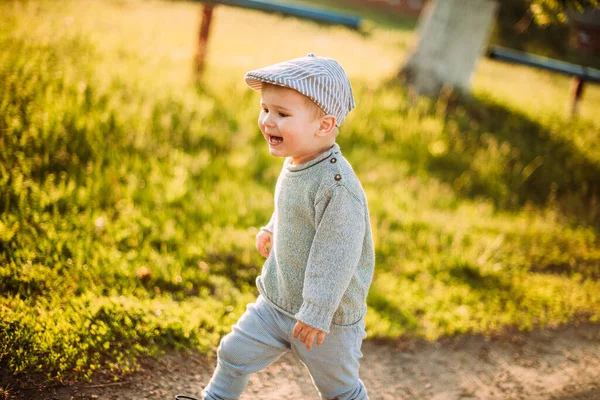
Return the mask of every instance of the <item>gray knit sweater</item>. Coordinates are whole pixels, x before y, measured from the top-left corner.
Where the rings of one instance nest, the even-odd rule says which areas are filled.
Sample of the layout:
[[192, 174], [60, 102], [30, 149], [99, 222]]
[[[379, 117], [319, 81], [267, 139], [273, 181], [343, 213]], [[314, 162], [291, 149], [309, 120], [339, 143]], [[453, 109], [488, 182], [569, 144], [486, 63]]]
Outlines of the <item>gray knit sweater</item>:
[[350, 325], [356, 323], [366, 313], [366, 299], [373, 275], [375, 258], [366, 197], [358, 179], [347, 160], [342, 155], [336, 143], [331, 149], [305, 164], [292, 165], [287, 158], [275, 188], [275, 206], [273, 215], [268, 225], [262, 228], [273, 233], [272, 250], [257, 280], [258, 289], [265, 299], [282, 312], [318, 329], [329, 332], [330, 325]]

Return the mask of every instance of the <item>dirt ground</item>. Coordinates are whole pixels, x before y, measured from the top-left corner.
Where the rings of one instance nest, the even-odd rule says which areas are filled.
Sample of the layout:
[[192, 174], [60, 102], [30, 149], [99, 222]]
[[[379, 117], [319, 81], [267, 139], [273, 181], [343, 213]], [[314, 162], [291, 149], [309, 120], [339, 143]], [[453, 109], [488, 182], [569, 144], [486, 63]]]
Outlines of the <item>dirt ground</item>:
[[[600, 325], [586, 324], [524, 333], [506, 334], [498, 337], [462, 336], [431, 343], [411, 340], [392, 343], [365, 342], [363, 346], [364, 357], [361, 364], [361, 375], [372, 400], [421, 399], [551, 399], [559, 400], [600, 399]], [[198, 357], [169, 354], [158, 360], [146, 359], [140, 371], [117, 383], [96, 383], [67, 386], [18, 388], [19, 382], [12, 382], [11, 399], [107, 399], [111, 400], [172, 399], [180, 393], [198, 397], [201, 389], [210, 379], [214, 363]], [[291, 354], [287, 354], [274, 364], [252, 377], [242, 400], [258, 400], [319, 399], [304, 366]]]

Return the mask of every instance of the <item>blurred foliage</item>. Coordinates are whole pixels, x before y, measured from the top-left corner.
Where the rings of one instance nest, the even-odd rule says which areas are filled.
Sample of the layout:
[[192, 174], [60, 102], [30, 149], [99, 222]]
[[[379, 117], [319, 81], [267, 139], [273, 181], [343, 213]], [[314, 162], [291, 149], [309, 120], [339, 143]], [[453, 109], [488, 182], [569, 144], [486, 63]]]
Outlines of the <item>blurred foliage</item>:
[[526, 0], [526, 4], [537, 25], [541, 26], [545, 26], [553, 24], [567, 24], [568, 20], [568, 15], [569, 10], [579, 12], [592, 7], [597, 7], [600, 3], [598, 0]]
[[[136, 368], [136, 358], [173, 348], [210, 354], [256, 293], [254, 282], [263, 262], [254, 249], [254, 234], [270, 217], [274, 184], [282, 161], [271, 157], [256, 126], [258, 97], [240, 81], [247, 62], [230, 55], [246, 44], [227, 28], [242, 18], [250, 27], [248, 35], [272, 33], [278, 53], [265, 55], [258, 40], [249, 50], [260, 60], [287, 56], [286, 38], [301, 31], [308, 47], [321, 42], [326, 31], [351, 75], [359, 106], [346, 120], [338, 141], [364, 185], [369, 200], [377, 257], [376, 275], [368, 301], [368, 335], [393, 339], [404, 335], [432, 339], [462, 333], [497, 333], [509, 328], [529, 329], [579, 320], [600, 320], [600, 200], [599, 92], [590, 89], [579, 120], [569, 120], [552, 107], [562, 99], [554, 90], [565, 82], [539, 72], [525, 72], [500, 64], [484, 64], [472, 99], [409, 100], [402, 86], [386, 82], [385, 65], [393, 73], [398, 60], [378, 64], [363, 74], [372, 59], [404, 46], [407, 32], [376, 31], [373, 42], [355, 34], [254, 13], [224, 9], [222, 29], [216, 31], [205, 83], [194, 83], [187, 74], [191, 65], [190, 45], [196, 24], [194, 4], [128, 1], [55, 3], [43, 0], [26, 2], [0, 2], [0, 238], [0, 365], [17, 374], [37, 371], [54, 380], [90, 379], [98, 370], [117, 379]], [[546, 108], [520, 106], [529, 99], [540, 105], [537, 95], [550, 102]], [[520, 75], [538, 87], [535, 95], [517, 80]], [[359, 48], [369, 56], [358, 59], [343, 48]]]
[[515, 49], [590, 67], [600, 68], [600, 55], [587, 54], [576, 49], [571, 25], [568, 21], [566, 10], [582, 10], [587, 7], [599, 5], [597, 1], [570, 1], [565, 2], [554, 0], [503, 0], [499, 4], [496, 23], [492, 32], [491, 43]]

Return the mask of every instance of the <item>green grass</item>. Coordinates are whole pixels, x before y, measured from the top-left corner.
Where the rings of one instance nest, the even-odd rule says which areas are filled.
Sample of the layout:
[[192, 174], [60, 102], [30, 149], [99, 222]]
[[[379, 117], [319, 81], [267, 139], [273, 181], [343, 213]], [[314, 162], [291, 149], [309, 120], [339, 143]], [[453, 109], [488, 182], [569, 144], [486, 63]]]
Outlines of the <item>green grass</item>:
[[336, 57], [344, 65], [352, 80], [358, 105], [343, 125], [339, 143], [361, 180], [368, 195], [377, 254], [376, 274], [368, 301], [367, 329], [371, 338], [417, 337], [431, 339], [462, 333], [497, 333], [510, 328], [527, 329], [600, 318], [600, 150], [599, 87], [587, 87], [579, 119], [571, 122], [565, 109], [569, 79], [483, 59], [474, 78], [474, 98], [409, 101], [406, 91], [391, 79], [405, 56], [414, 33], [401, 27], [376, 29], [369, 38], [343, 29], [224, 7], [217, 7], [204, 82], [194, 83], [191, 70], [200, 6], [194, 3], [124, 0], [55, 3], [41, 0], [0, 2], [0, 243], [0, 366], [15, 373], [41, 372], [51, 380], [89, 379], [98, 370], [117, 379], [136, 368], [136, 357], [159, 354], [167, 349], [196, 350], [208, 356], [256, 294], [254, 282], [263, 262], [254, 249], [254, 234], [271, 216], [273, 187], [283, 161], [270, 156], [256, 125], [259, 96], [246, 88], [241, 79], [246, 70], [310, 52]]

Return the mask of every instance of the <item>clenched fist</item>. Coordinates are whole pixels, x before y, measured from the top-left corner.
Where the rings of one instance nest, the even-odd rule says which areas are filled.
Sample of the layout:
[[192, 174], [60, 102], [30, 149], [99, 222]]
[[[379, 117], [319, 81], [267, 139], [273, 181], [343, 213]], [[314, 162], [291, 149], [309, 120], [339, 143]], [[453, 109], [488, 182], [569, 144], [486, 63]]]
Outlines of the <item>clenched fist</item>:
[[272, 233], [264, 230], [260, 230], [256, 236], [256, 247], [259, 254], [266, 258], [268, 258], [270, 254], [272, 245]]

